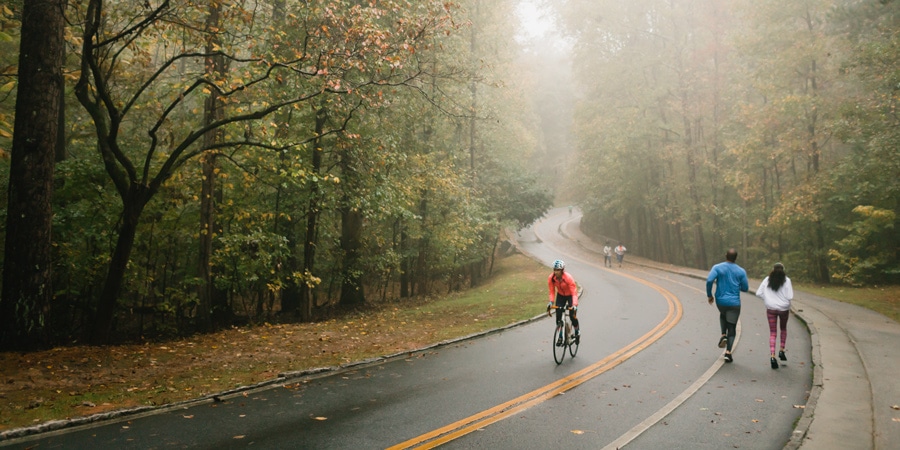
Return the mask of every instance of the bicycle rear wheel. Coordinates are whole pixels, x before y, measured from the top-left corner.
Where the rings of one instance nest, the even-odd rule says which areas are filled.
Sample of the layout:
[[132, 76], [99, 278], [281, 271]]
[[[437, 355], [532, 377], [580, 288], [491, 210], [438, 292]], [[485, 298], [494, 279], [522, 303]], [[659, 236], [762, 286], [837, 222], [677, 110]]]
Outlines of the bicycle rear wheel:
[[556, 326], [551, 342], [553, 346], [553, 350], [554, 358], [556, 364], [561, 364], [565, 356], [566, 350], [564, 331], [563, 325], [561, 323]]

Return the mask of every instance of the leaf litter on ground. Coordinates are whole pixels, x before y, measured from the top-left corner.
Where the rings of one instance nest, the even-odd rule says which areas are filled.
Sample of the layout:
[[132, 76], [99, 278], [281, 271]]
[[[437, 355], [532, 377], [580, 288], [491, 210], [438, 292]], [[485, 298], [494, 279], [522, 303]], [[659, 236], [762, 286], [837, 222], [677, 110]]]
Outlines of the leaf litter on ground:
[[333, 367], [414, 350], [443, 341], [514, 323], [538, 315], [545, 299], [542, 278], [546, 269], [523, 255], [498, 260], [494, 276], [482, 285], [463, 292], [434, 298], [400, 300], [371, 307], [319, 322], [294, 324], [263, 324], [251, 327], [237, 327], [174, 341], [105, 346], [74, 345], [27, 353], [0, 351], [0, 432], [46, 422], [144, 406], [159, 406], [208, 396], [275, 379], [279, 374]]

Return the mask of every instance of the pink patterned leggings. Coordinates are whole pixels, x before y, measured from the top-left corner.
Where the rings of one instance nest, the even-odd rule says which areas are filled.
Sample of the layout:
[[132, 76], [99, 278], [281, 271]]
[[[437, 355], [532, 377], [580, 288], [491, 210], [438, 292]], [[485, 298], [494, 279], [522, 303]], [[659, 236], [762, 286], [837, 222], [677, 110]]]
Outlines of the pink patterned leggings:
[[784, 349], [786, 341], [787, 335], [786, 325], [789, 317], [789, 310], [781, 311], [767, 309], [767, 316], [770, 332], [770, 336], [769, 341], [771, 354], [775, 354], [776, 348], [777, 326], [780, 321], [781, 334], [780, 339], [781, 349]]

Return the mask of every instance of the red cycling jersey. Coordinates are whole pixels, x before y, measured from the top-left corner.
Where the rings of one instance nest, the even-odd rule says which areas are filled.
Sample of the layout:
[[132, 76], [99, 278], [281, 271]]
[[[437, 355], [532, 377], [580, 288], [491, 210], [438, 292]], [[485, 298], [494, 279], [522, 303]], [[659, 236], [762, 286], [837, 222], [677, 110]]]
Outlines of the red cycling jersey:
[[557, 278], [552, 272], [548, 278], [549, 300], [551, 303], [555, 302], [556, 293], [567, 296], [572, 296], [572, 306], [578, 306], [578, 301], [577, 286], [573, 277], [568, 272], [563, 272], [561, 277]]

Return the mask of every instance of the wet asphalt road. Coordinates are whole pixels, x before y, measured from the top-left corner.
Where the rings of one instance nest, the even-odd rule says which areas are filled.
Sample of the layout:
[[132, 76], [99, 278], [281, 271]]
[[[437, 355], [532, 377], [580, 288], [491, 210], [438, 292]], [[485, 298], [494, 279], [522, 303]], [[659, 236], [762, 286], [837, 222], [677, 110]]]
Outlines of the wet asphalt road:
[[[452, 436], [443, 447], [509, 449], [538, 448], [599, 449], [616, 442], [635, 449], [726, 448], [781, 449], [790, 438], [795, 420], [800, 416], [811, 384], [810, 337], [802, 322], [793, 317], [789, 322], [789, 361], [778, 370], [769, 369], [768, 330], [762, 301], [745, 293], [741, 318], [741, 333], [733, 364], [721, 364], [721, 349], [717, 348], [718, 312], [706, 303], [701, 280], [633, 266], [606, 270], [600, 259], [567, 240], [559, 231], [574, 218], [557, 209], [532, 229], [520, 233], [521, 248], [547, 265], [557, 258], [567, 259], [568, 269], [586, 289], [578, 311], [584, 336], [578, 355], [556, 366], [551, 353], [552, 320], [542, 319], [485, 336], [342, 372], [294, 380], [290, 384], [240, 394], [213, 402], [46, 434], [12, 442], [0, 442], [0, 447], [45, 449], [166, 448], [369, 449], [430, 444], [425, 434]], [[535, 315], [545, 307], [546, 297], [535, 298]], [[662, 326], [665, 334], [651, 335]]]

